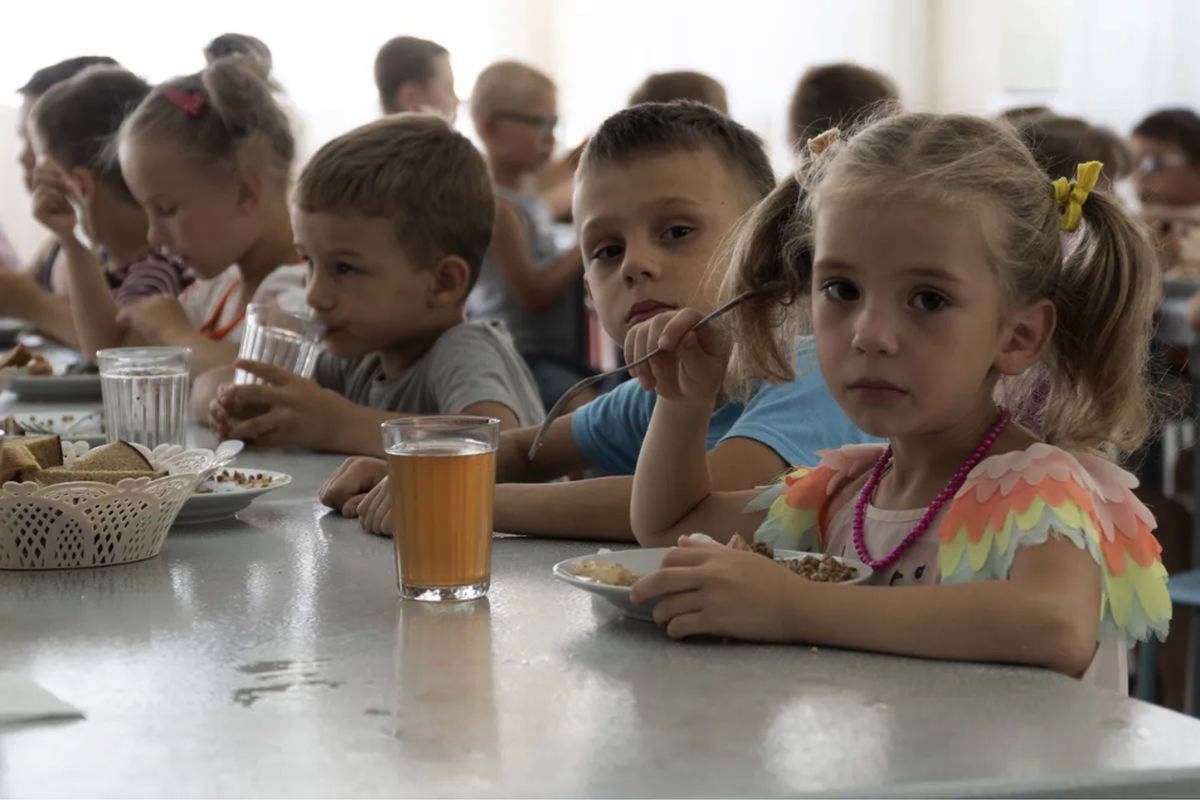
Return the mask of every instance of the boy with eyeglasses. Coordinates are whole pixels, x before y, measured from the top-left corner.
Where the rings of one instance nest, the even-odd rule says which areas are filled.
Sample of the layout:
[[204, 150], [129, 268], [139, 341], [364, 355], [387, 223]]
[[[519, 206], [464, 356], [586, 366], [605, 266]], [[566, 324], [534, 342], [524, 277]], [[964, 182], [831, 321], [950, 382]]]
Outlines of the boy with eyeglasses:
[[[476, 287], [468, 302], [468, 314], [474, 319], [503, 321], [513, 336], [517, 348], [528, 363], [547, 409], [578, 380], [591, 374], [587, 361], [587, 324], [582, 256], [577, 245], [564, 250], [556, 241], [554, 221], [543, 200], [531, 184], [534, 174], [552, 157], [557, 123], [557, 89], [550, 76], [519, 62], [505, 61], [491, 64], [478, 77], [470, 99], [471, 116], [488, 161], [497, 194], [497, 216], [492, 242]], [[595, 397], [585, 391], [568, 411]]]

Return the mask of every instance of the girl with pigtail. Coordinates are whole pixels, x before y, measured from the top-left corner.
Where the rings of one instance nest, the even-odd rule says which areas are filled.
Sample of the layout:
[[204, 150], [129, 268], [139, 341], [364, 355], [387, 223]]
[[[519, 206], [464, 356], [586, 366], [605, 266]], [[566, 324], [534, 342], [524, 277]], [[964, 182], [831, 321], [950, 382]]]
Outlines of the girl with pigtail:
[[[799, 170], [757, 208], [738, 237], [726, 293], [772, 288], [732, 313], [728, 353], [714, 330], [689, 331], [699, 316], [689, 309], [653, 320], [656, 336], [629, 338], [665, 349], [637, 375], [659, 395], [636, 474], [631, 507], [633, 529], [644, 546], [679, 545], [631, 590], [636, 603], [658, 598], [655, 619], [674, 637], [706, 634], [861, 649], [921, 657], [1037, 665], [1126, 691], [1126, 644], [1166, 633], [1171, 611], [1152, 516], [1130, 491], [1137, 482], [1111, 460], [1138, 447], [1151, 427], [1144, 371], [1154, 303], [1155, 254], [1140, 227], [1112, 198], [1092, 192], [1101, 164], [1080, 164], [1077, 180], [1050, 182], [1015, 134], [983, 118], [906, 113], [876, 122], [845, 142], [833, 131], [816, 138]], [[766, 491], [714, 493], [703, 463], [704, 425], [718, 392], [739, 381], [791, 379], [790, 344], [810, 326], [824, 380], [853, 424], [889, 445], [855, 445], [824, 453], [820, 464], [802, 465]], [[867, 564], [871, 576], [863, 585], [811, 582], [756, 555], [685, 536], [700, 531], [721, 543], [757, 528], [755, 538], [778, 548], [826, 553]], [[1035, 432], [1013, 420], [1036, 419]]]
[[[88, 357], [103, 348], [145, 345], [182, 346], [192, 349], [192, 375], [234, 362], [248, 303], [277, 303], [302, 311], [305, 270], [294, 248], [287, 195], [296, 146], [291, 124], [269, 78], [269, 60], [249, 54], [214, 57], [203, 71], [158, 85], [126, 118], [118, 136], [116, 152], [122, 173], [133, 195], [147, 213], [149, 245], [184, 263], [198, 279], [179, 298], [160, 296], [115, 309], [99, 309], [76, 323]], [[81, 285], [98, 278], [80, 273], [71, 279]]]

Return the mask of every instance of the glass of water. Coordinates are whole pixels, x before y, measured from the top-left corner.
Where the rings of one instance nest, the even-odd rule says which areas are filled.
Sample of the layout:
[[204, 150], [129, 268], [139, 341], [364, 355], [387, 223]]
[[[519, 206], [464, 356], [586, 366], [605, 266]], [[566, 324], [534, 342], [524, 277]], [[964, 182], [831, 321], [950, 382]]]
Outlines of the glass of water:
[[96, 353], [100, 373], [108, 442], [120, 440], [141, 444], [152, 449], [162, 444], [186, 445], [186, 426], [191, 387], [190, 370], [190, 349], [166, 347], [105, 349]]
[[[238, 358], [271, 364], [306, 378], [311, 377], [315, 367], [324, 326], [305, 316], [288, 312], [276, 306], [264, 304], [250, 304], [247, 309], [244, 328]], [[268, 382], [242, 370], [236, 370], [234, 384], [251, 384]]]

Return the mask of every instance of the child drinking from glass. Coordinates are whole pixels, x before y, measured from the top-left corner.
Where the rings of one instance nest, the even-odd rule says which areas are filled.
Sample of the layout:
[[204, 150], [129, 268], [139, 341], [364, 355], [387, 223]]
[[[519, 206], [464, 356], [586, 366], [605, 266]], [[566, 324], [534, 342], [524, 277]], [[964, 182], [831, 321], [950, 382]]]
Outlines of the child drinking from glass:
[[[974, 117], [909, 114], [877, 122], [843, 146], [832, 131], [815, 139], [798, 172], [757, 208], [739, 239], [727, 291], [734, 294], [781, 280], [784, 288], [742, 306], [731, 321], [734, 360], [739, 376], [780, 380], [791, 374], [781, 336], [810, 311], [820, 369], [837, 401], [854, 423], [891, 444], [851, 446], [826, 453], [819, 464], [798, 469], [766, 492], [712, 492], [702, 457], [707, 410], [722, 385], [725, 356], [712, 329], [688, 332], [698, 315], [687, 310], [653, 319], [631, 358], [658, 344], [668, 351], [637, 373], [659, 396], [638, 466], [632, 497], [632, 525], [643, 545], [681, 544], [632, 589], [636, 603], [659, 597], [655, 618], [674, 638], [702, 634], [826, 645], [923, 657], [1038, 665], [1126, 691], [1124, 638], [1164, 637], [1171, 611], [1151, 515], [1130, 491], [1137, 482], [1105, 456], [1138, 448], [1150, 426], [1144, 367], [1153, 309], [1154, 254], [1141, 226], [1111, 196], [1090, 192], [1100, 174], [1098, 162], [1080, 166], [1078, 181], [1049, 181], [1011, 129]], [[871, 569], [870, 586], [813, 583], [758, 556], [679, 537], [700, 530], [722, 541], [757, 527], [756, 538], [780, 548], [819, 551], [862, 561]], [[1040, 439], [1009, 421], [1042, 374], [1051, 386]]]

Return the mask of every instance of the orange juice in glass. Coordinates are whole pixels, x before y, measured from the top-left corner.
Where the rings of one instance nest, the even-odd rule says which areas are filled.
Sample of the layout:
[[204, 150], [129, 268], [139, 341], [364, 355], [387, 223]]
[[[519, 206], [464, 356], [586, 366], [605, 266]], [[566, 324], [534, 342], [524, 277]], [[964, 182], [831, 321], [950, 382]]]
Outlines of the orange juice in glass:
[[493, 418], [462, 416], [433, 416], [391, 420], [382, 425], [383, 442], [388, 461], [400, 595], [407, 599], [436, 602], [470, 601], [486, 595], [490, 582], [496, 454], [499, 438], [499, 421]]

